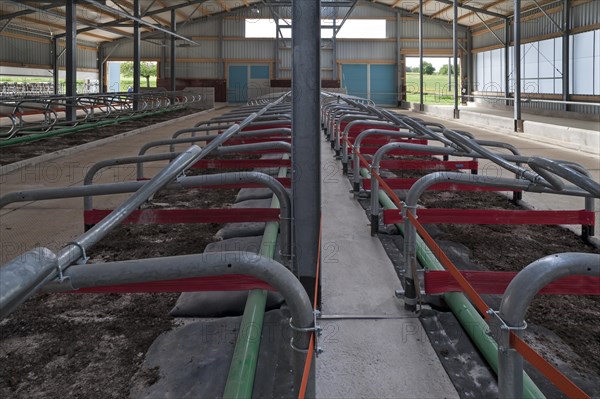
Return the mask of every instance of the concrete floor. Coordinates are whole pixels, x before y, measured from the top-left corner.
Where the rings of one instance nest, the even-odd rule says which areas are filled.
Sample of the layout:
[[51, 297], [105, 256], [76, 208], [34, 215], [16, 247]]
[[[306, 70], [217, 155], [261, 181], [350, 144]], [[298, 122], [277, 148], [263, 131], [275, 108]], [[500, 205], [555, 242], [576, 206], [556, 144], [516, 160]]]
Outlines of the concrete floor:
[[[402, 301], [395, 297], [395, 290], [401, 286], [393, 266], [379, 240], [370, 236], [369, 221], [363, 210], [350, 193], [351, 185], [342, 174], [340, 162], [333, 159], [334, 154], [328, 143], [323, 140], [321, 148], [323, 178], [322, 185], [322, 215], [323, 219], [322, 246], [322, 313], [325, 318], [332, 315], [360, 317], [356, 319], [322, 320], [323, 334], [319, 344], [325, 350], [316, 361], [316, 392], [318, 398], [456, 398], [458, 394], [440, 363], [419, 321], [413, 313], [404, 310]], [[378, 320], [367, 319], [373, 316], [386, 316]]]

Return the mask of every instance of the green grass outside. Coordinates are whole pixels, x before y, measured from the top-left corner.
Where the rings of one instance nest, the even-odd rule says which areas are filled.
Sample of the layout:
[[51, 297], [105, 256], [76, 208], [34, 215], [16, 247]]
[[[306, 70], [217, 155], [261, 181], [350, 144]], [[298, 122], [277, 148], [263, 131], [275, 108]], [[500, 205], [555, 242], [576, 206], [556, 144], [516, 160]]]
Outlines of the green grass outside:
[[[446, 75], [432, 74], [434, 75], [424, 75], [424, 104], [450, 105], [454, 104], [453, 92], [454, 88], [453, 85], [450, 91], [448, 89], [448, 76]], [[406, 73], [406, 79], [407, 101], [412, 102], [419, 103], [420, 99], [419, 90], [419, 73], [409, 72], [411, 73]]]
[[[128, 78], [121, 76], [120, 81], [120, 91], [125, 92], [127, 91], [129, 87], [133, 87], [133, 77], [129, 78]], [[155, 77], [150, 77], [150, 87], [156, 87], [157, 83], [157, 78]], [[141, 88], [147, 87], [146, 85], [147, 83], [146, 78], [142, 77], [140, 83]]]
[[[33, 83], [45, 83], [43, 82], [52, 83], [54, 78], [50, 77], [22, 77], [4, 76], [0, 76], [0, 82], [10, 82]], [[78, 81], [78, 83], [82, 83], [83, 85], [83, 79], [82, 81]], [[64, 79], [62, 79], [63, 84], [64, 83]]]

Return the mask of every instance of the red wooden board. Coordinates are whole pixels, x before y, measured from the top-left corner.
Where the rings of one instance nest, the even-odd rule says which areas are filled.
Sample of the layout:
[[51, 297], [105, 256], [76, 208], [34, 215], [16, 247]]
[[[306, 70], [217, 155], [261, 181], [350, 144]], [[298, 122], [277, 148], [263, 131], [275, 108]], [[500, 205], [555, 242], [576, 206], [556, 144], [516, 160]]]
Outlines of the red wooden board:
[[[570, 224], [593, 225], [595, 224], [594, 212], [582, 210], [550, 211], [506, 210], [459, 209], [422, 208], [417, 210], [418, 221], [424, 224], [431, 223], [456, 224], [484, 224], [488, 225], [501, 224], [509, 225], [528, 224]], [[399, 210], [384, 210], [383, 215], [384, 224], [392, 224], [404, 221]]]
[[229, 160], [215, 159], [213, 160], [201, 160], [195, 163], [192, 168], [224, 169], [251, 168], [290, 167], [291, 167], [291, 160], [287, 159], [271, 159], [249, 160]]
[[84, 288], [66, 293], [144, 293], [167, 292], [189, 292], [212, 291], [242, 291], [254, 289], [263, 289], [271, 291], [276, 291], [272, 286], [254, 277], [243, 275], [226, 275], [222, 276], [217, 276], [150, 282], [119, 285]]
[[[584, 276], [569, 276], [560, 279], [544, 287], [539, 293], [542, 294], [600, 295], [600, 277]], [[518, 274], [515, 272], [497, 272], [475, 271], [461, 271], [461, 273], [475, 289], [480, 294], [503, 294], [511, 280]], [[449, 271], [427, 271], [425, 274], [425, 290], [427, 294], [439, 294], [449, 292], [462, 292], [461, 287]]]
[[[429, 187], [427, 190], [432, 190], [463, 191], [522, 191], [509, 188], [501, 188], [476, 185], [470, 185], [451, 183], [440, 183]], [[397, 189], [406, 190], [411, 188], [412, 186], [418, 179], [412, 178], [389, 178], [383, 180], [393, 189]], [[371, 180], [363, 177], [362, 182], [363, 188], [367, 190], [371, 190]]]
[[[478, 161], [424, 161], [402, 160], [384, 160], [379, 163], [381, 168], [391, 169], [414, 170], [474, 170], [478, 168]], [[363, 154], [362, 147], [361, 149], [361, 154]]]
[[[136, 210], [129, 217], [125, 219], [124, 224], [177, 224], [200, 223], [230, 223], [279, 221], [280, 210], [273, 208], [228, 208], [226, 209], [156, 209]], [[97, 224], [113, 210], [101, 210], [95, 209], [93, 210], [84, 211], [84, 223], [88, 225]]]

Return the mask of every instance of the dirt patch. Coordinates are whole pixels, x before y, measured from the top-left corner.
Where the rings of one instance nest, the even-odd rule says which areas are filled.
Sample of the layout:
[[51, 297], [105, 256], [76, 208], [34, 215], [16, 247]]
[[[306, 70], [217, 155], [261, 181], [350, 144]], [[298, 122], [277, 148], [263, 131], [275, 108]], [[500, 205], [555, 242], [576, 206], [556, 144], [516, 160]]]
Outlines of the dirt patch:
[[[575, 252], [600, 253], [599, 249], [586, 243], [572, 232], [559, 226], [537, 225], [452, 225], [437, 225], [441, 232], [435, 239], [449, 240], [463, 244], [470, 249], [470, 261], [488, 270], [501, 271], [519, 271], [532, 262], [545, 256], [563, 252]], [[527, 316], [527, 321], [544, 327], [555, 333], [566, 343], [584, 360], [583, 365], [576, 362], [562, 350], [545, 349], [550, 353], [571, 366], [572, 368], [585, 374], [592, 372], [600, 375], [600, 341], [591, 337], [600, 337], [600, 296], [571, 296], [545, 295], [536, 297], [529, 309]], [[422, 196], [421, 204], [430, 208], [510, 209], [515, 210], [522, 208], [510, 202], [508, 198], [497, 193], [489, 192], [429, 192]]]
[[[172, 327], [172, 320], [168, 313], [180, 294], [40, 294], [29, 300], [14, 313], [0, 323], [0, 397], [25, 398], [123, 398], [128, 396], [132, 378], [140, 368], [146, 352], [156, 337]], [[199, 225], [125, 225], [118, 228], [92, 249], [90, 262], [97, 263], [133, 259], [201, 253], [221, 226], [217, 224]], [[160, 192], [147, 206], [155, 208], [215, 208], [226, 207], [233, 203], [238, 190], [199, 190]], [[148, 386], [153, 384], [159, 379], [158, 370], [144, 370], [143, 379]]]
[[131, 121], [123, 122], [118, 124], [96, 128], [75, 133], [52, 137], [33, 142], [13, 145], [5, 147], [0, 147], [0, 165], [4, 165], [35, 157], [56, 151], [91, 142], [162, 122], [167, 121], [183, 116], [198, 112], [198, 110], [192, 109], [183, 109], [180, 110], [154, 115]]

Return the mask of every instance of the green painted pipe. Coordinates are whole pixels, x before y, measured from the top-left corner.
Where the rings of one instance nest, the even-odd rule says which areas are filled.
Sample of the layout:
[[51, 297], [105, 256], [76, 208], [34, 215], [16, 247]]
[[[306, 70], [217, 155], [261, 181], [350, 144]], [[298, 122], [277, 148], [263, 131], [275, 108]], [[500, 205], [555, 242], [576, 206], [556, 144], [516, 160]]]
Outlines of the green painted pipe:
[[[251, 290], [248, 296], [238, 335], [230, 368], [223, 395], [223, 399], [242, 398], [252, 398], [252, 394], [260, 346], [267, 295], [266, 290]], [[279, 222], [267, 222], [261, 243], [259, 254], [272, 259], [274, 255], [279, 227]], [[271, 208], [280, 208], [278, 197], [273, 196], [271, 202]], [[284, 167], [279, 169], [278, 177], [286, 177], [288, 168]], [[284, 159], [289, 158], [284, 155]]]
[[[488, 325], [468, 299], [463, 293], [455, 292], [443, 294], [444, 299], [463, 327], [493, 370], [497, 375], [498, 365], [498, 347], [496, 342], [490, 335], [490, 330]], [[417, 233], [417, 257], [426, 269], [433, 270], [446, 270], [445, 269], [431, 251], [421, 237]], [[538, 388], [528, 375], [524, 372], [523, 384], [524, 386], [523, 394], [525, 399], [534, 399], [545, 398], [544, 394]], [[379, 200], [384, 209], [398, 209], [391, 199], [388, 197], [384, 190], [379, 190]], [[369, 170], [362, 168], [361, 175], [366, 178], [370, 178]], [[403, 224], [396, 224], [396, 225], [403, 234]]]
[[18, 137], [2, 141], [0, 141], [0, 147], [8, 146], [18, 144], [32, 142], [51, 137], [79, 132], [91, 129], [115, 124], [132, 120], [140, 119], [146, 117], [173, 111], [181, 109], [179, 107], [174, 109], [169, 109], [143, 114], [135, 115], [127, 117], [121, 117], [114, 119], [92, 123], [88, 123], [68, 128], [56, 129], [46, 133], [23, 136]]

